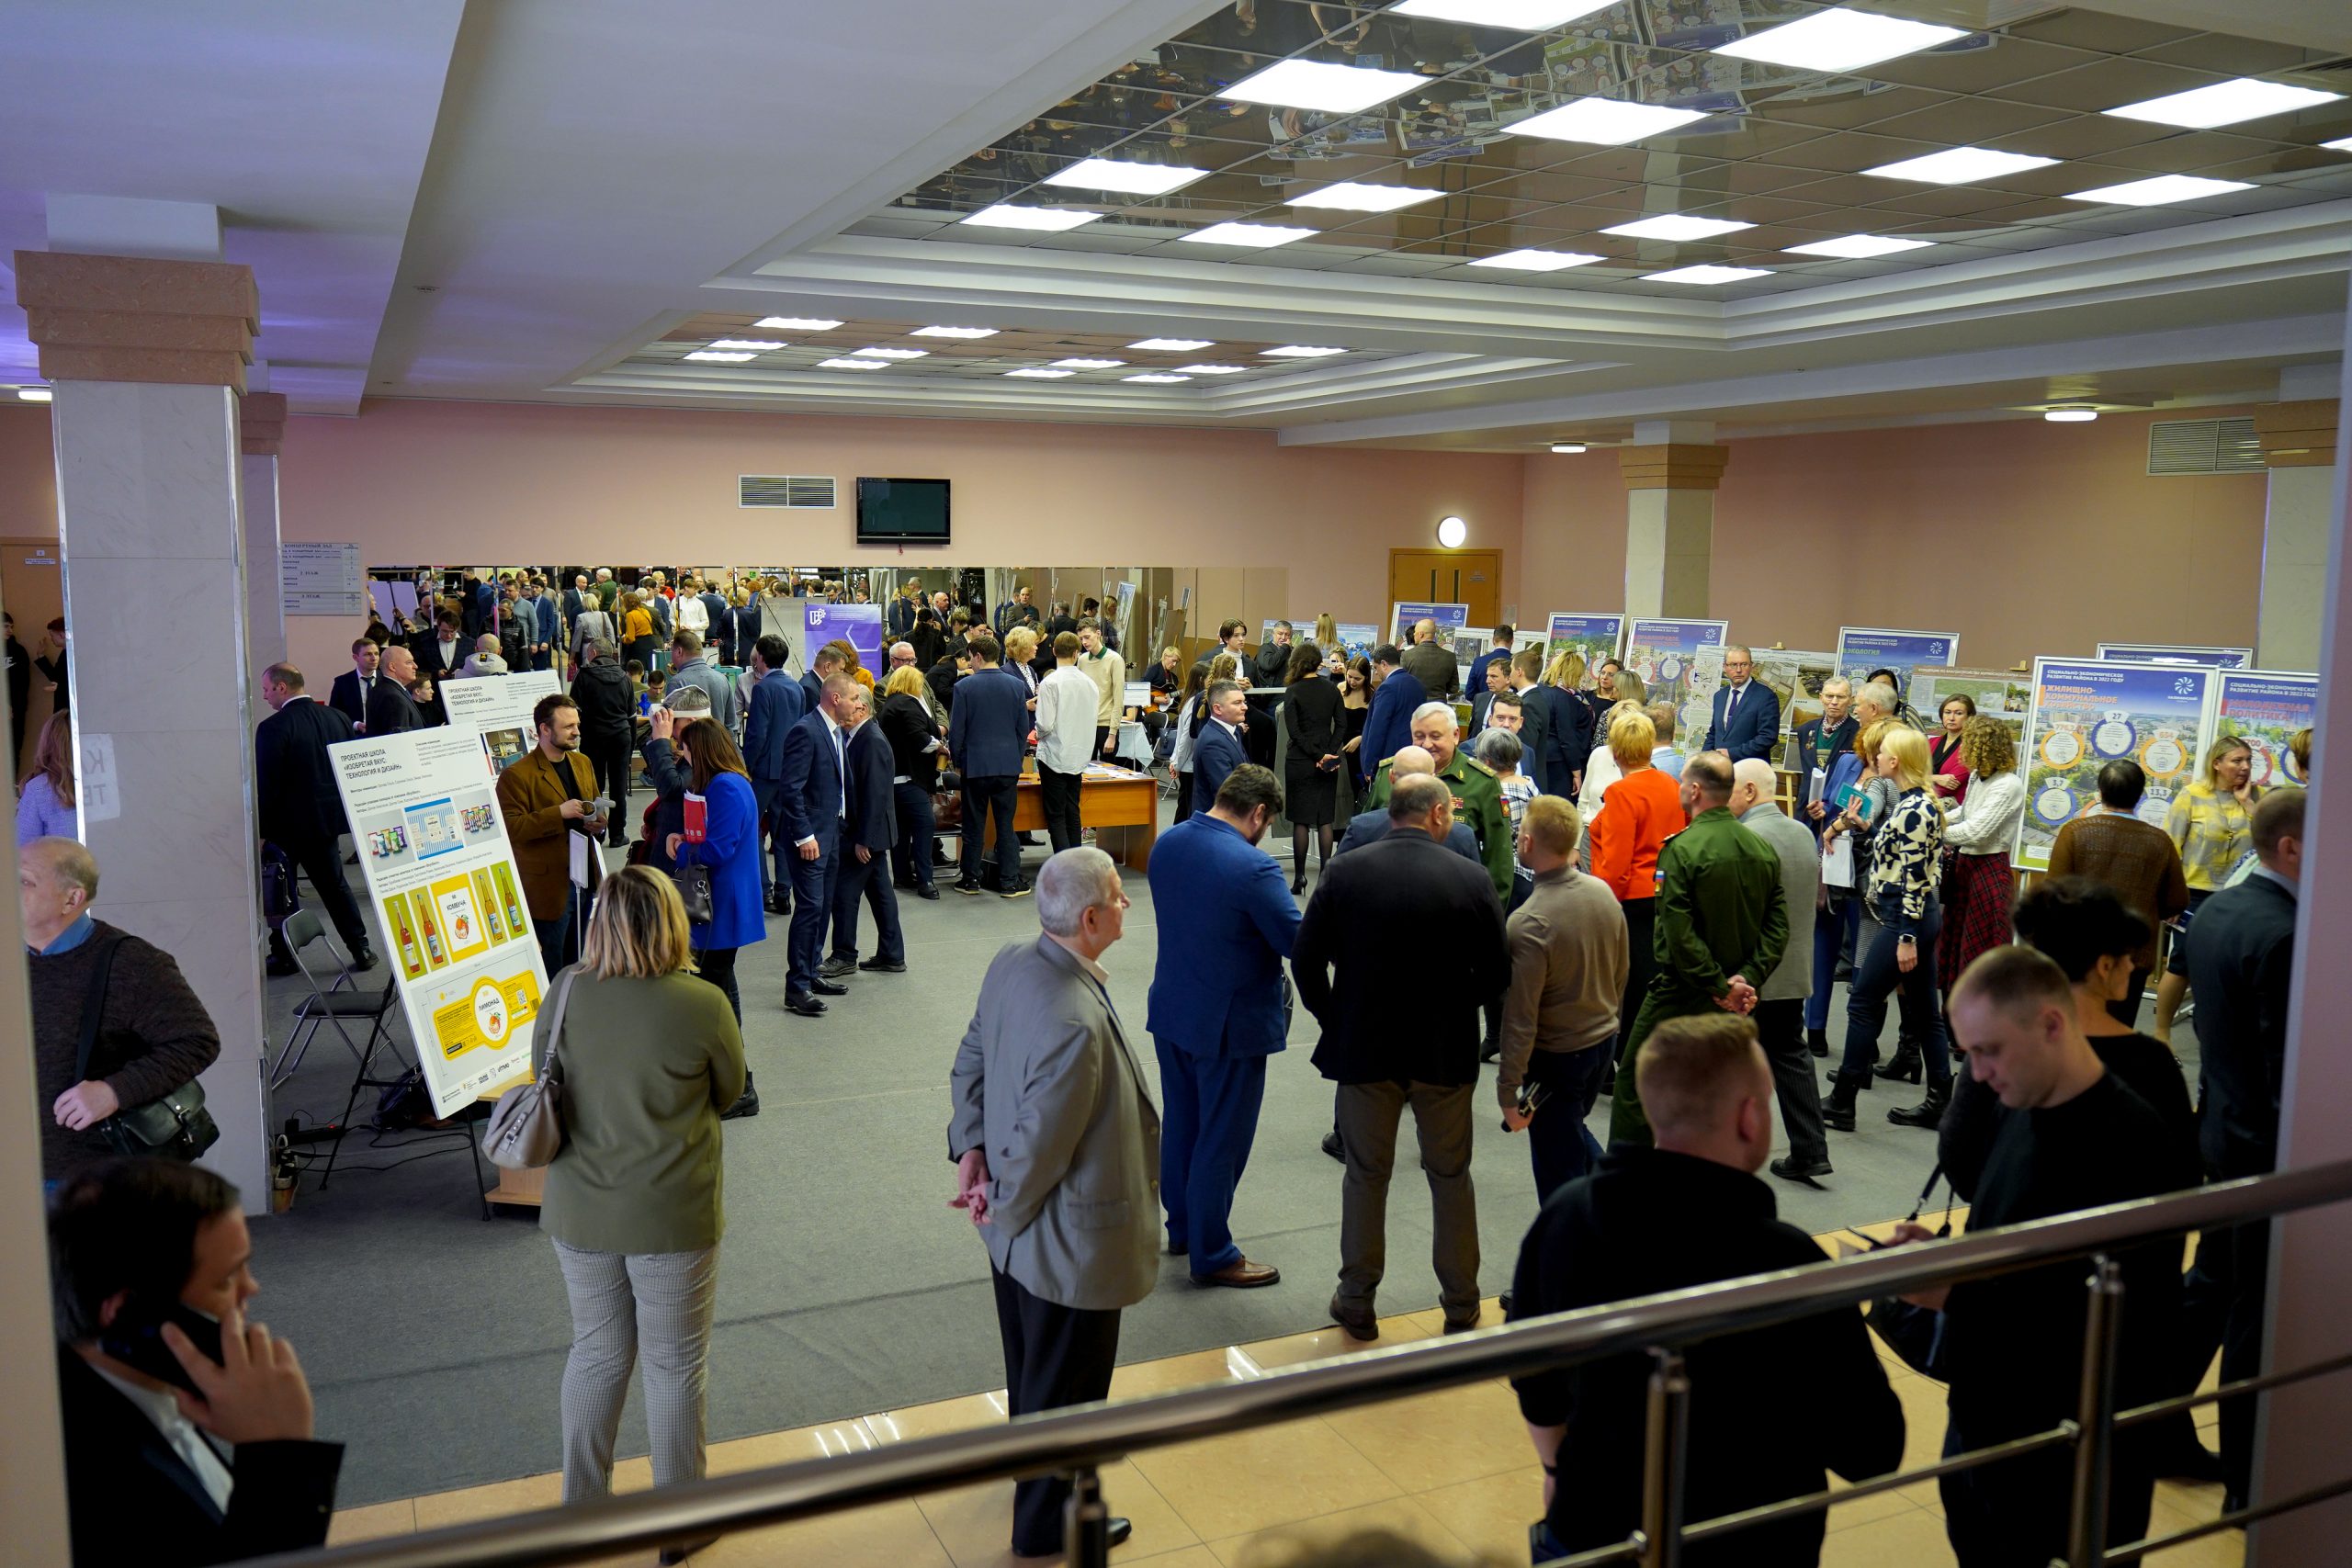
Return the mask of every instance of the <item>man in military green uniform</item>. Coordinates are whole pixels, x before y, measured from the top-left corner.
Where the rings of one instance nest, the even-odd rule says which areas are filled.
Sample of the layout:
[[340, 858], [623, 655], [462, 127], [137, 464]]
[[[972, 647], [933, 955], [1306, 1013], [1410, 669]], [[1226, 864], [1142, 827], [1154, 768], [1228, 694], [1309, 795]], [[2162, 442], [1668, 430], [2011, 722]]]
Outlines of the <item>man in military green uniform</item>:
[[[1458, 749], [1459, 721], [1452, 704], [1429, 701], [1415, 711], [1411, 720], [1411, 743], [1428, 750], [1437, 763], [1436, 773], [1447, 784], [1457, 803], [1455, 819], [1468, 824], [1478, 842], [1481, 858], [1494, 882], [1498, 900], [1508, 907], [1515, 874], [1512, 835], [1498, 777], [1490, 767]], [[1390, 793], [1390, 760], [1378, 766], [1367, 801], [1367, 809], [1385, 808]]]
[[1723, 752], [1703, 752], [1690, 759], [1681, 773], [1681, 799], [1690, 825], [1667, 840], [1658, 856], [1655, 933], [1656, 972], [1621, 1047], [1611, 1118], [1610, 1147], [1650, 1145], [1653, 1137], [1635, 1089], [1634, 1057], [1652, 1029], [1668, 1019], [1725, 1011], [1747, 1015], [1756, 1004], [1759, 987], [1781, 959], [1789, 937], [1791, 914], [1781, 886], [1778, 855], [1761, 837], [1738, 823], [1727, 807], [1735, 782], [1732, 763]]

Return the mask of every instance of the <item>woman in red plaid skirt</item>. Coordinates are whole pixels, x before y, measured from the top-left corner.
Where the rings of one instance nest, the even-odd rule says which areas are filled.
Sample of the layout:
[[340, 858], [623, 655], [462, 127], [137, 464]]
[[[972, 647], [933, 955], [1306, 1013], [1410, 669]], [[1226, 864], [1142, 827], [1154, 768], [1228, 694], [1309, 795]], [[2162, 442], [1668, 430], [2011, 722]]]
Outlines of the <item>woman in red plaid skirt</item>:
[[2008, 856], [2027, 804], [2026, 787], [2016, 767], [2015, 747], [2007, 726], [1998, 718], [1970, 716], [1963, 728], [1958, 753], [1972, 777], [1961, 804], [1946, 822], [1944, 846], [1953, 854], [1944, 886], [1945, 920], [1939, 945], [1938, 976], [1946, 995], [1966, 966], [1984, 952], [2012, 941], [2013, 875]]

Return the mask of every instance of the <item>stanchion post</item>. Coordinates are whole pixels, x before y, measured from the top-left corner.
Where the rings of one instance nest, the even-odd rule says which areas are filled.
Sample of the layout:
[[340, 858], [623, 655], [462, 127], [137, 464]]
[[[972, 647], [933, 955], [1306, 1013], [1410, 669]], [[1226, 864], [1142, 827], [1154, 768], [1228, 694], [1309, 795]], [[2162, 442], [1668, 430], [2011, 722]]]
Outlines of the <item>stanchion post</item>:
[[1089, 1464], [1070, 1472], [1071, 1491], [1066, 1506], [1065, 1529], [1067, 1568], [1107, 1568], [1109, 1549], [1108, 1534], [1109, 1514], [1101, 1491], [1098, 1471]]
[[2115, 1385], [2119, 1321], [2124, 1292], [2119, 1265], [2103, 1253], [2093, 1258], [2086, 1306], [2068, 1551], [2069, 1568], [2100, 1568], [2104, 1552], [2114, 1444]]
[[1679, 1568], [1680, 1551], [1690, 1386], [1685, 1364], [1678, 1352], [1661, 1348], [1651, 1350], [1654, 1365], [1648, 1385], [1640, 1562], [1642, 1568]]

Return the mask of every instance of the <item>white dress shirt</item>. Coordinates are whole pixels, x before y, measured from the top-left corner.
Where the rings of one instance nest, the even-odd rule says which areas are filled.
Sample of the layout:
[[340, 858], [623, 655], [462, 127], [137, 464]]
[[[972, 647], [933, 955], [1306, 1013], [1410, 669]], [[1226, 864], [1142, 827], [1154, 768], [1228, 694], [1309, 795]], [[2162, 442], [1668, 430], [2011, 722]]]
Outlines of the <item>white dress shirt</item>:
[[[837, 818], [846, 819], [846, 777], [845, 752], [841, 726], [820, 707], [818, 711], [824, 723], [836, 755], [837, 778], [840, 782], [842, 798], [837, 809]], [[815, 835], [808, 835], [796, 841], [796, 848], [815, 842]]]
[[1037, 759], [1040, 767], [1063, 774], [1083, 773], [1092, 752], [1100, 691], [1092, 678], [1078, 664], [1060, 664], [1047, 676], [1038, 691], [1035, 721], [1038, 738]]
[[226, 1515], [233, 1486], [233, 1474], [209, 1440], [182, 1412], [172, 1394], [136, 1384], [95, 1363], [91, 1369], [124, 1396], [146, 1416], [200, 1482], [217, 1507]]

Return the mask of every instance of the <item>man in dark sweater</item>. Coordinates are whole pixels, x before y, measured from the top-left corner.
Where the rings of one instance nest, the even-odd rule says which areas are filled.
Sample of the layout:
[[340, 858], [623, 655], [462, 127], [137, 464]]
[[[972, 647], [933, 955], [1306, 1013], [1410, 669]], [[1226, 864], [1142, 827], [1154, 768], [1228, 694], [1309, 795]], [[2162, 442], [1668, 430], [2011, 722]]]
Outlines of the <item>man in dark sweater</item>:
[[[1521, 1247], [1510, 1301], [1515, 1320], [1825, 1261], [1805, 1233], [1777, 1219], [1773, 1194], [1755, 1175], [1773, 1145], [1773, 1078], [1749, 1020], [1721, 1012], [1662, 1021], [1643, 1044], [1635, 1066], [1656, 1146], [1611, 1149], [1592, 1174], [1567, 1182], [1548, 1198]], [[1781, 1325], [1700, 1341], [1684, 1352], [1691, 1393], [1683, 1516], [1691, 1522], [1823, 1490], [1826, 1468], [1853, 1482], [1891, 1471], [1902, 1459], [1905, 1421], [1857, 1309], [1845, 1306]], [[1542, 1561], [1625, 1540], [1639, 1525], [1649, 1357], [1635, 1352], [1512, 1380], [1547, 1480]], [[1685, 1547], [1690, 1567], [1815, 1564], [1826, 1518], [1815, 1512]]]
[[[2005, 944], [1978, 958], [1956, 983], [1951, 1010], [1957, 1047], [2007, 1109], [1982, 1173], [1969, 1220], [1973, 1232], [2194, 1187], [2199, 1172], [2157, 1113], [2107, 1070], [2078, 1025], [2072, 989], [2061, 966], [2030, 947]], [[2085, 1262], [2075, 1259], [1957, 1284], [1910, 1299], [1945, 1313], [1942, 1345], [1949, 1376], [1947, 1456], [2054, 1428], [2077, 1415], [2086, 1300]], [[2073, 1455], [2060, 1447], [1940, 1478], [1948, 1536], [1962, 1568], [2042, 1564], [2066, 1552]], [[2115, 1404], [2123, 1409], [2174, 1393], [2170, 1366], [2178, 1333], [2182, 1244], [2176, 1237], [2120, 1254], [2126, 1310], [2120, 1315]], [[2154, 1480], [2147, 1426], [2117, 1434], [2105, 1539], [2110, 1546], [2142, 1539], [2149, 1523]], [[1897, 1241], [1926, 1239], [1928, 1232], [1913, 1223], [1898, 1229]]]
[[[98, 867], [87, 849], [72, 840], [44, 837], [20, 851], [20, 913], [25, 940], [37, 1082], [51, 1111], [41, 1128], [44, 1181], [59, 1182], [111, 1158], [112, 1151], [96, 1127], [123, 1107], [145, 1104], [196, 1078], [220, 1052], [217, 1029], [170, 955], [138, 938], [90, 917], [98, 881]], [[86, 1010], [100, 1008], [98, 1031], [86, 1073], [78, 1061]], [[110, 952], [113, 958], [103, 993], [94, 994], [100, 959]]]

